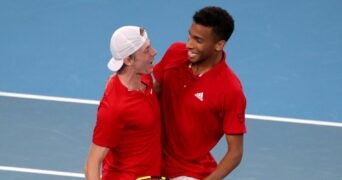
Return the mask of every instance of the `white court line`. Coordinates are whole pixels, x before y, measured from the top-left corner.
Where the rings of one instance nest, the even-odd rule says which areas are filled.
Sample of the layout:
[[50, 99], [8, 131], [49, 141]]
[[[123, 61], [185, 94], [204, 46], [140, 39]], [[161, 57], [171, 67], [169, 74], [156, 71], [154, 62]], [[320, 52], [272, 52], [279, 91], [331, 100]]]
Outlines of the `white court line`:
[[72, 177], [85, 178], [85, 175], [81, 173], [66, 172], [58, 171], [46, 170], [40, 169], [22, 168], [16, 167], [4, 166], [0, 166], [0, 171], [6, 171], [19, 172], [26, 173], [39, 174], [50, 175], [59, 176]]
[[306, 119], [288, 118], [280, 117], [268, 116], [256, 115], [246, 114], [246, 118], [248, 119], [252, 119], [266, 121], [282, 122], [289, 123], [306, 124], [312, 125], [327, 126], [338, 127], [342, 127], [342, 123], [337, 122], [312, 120]]
[[[290, 123], [305, 124], [314, 125], [327, 126], [338, 127], [342, 127], [342, 123], [329, 121], [324, 121], [314, 120], [304, 119], [292, 118], [280, 117], [268, 116], [258, 115], [246, 114], [246, 118], [250, 119], [267, 121], [282, 122]], [[39, 95], [23, 94], [18, 93], [2, 92], [0, 90], [0, 96], [13, 97], [17, 98], [34, 99], [39, 100], [56, 101], [63, 102], [78, 103], [85, 104], [98, 105], [100, 101], [92, 100], [79, 99], [71, 98], [58, 97], [50, 96], [43, 96]]]
[[[246, 118], [249, 119], [259, 120], [266, 121], [283, 122], [290, 123], [307, 124], [314, 125], [327, 126], [338, 127], [342, 127], [342, 123], [313, 120], [303, 119], [289, 118], [269, 116], [246, 114]], [[34, 95], [28, 94], [24, 94], [4, 92], [0, 92], [0, 96], [20, 98], [40, 100], [55, 101], [63, 102], [78, 103], [85, 104], [98, 105], [99, 101], [94, 100], [90, 100], [70, 98], [59, 97], [49, 96]], [[0, 166], [0, 171], [11, 171], [27, 173], [42, 174], [52, 175], [59, 176], [64, 176], [84, 178], [84, 174], [78, 173], [69, 172], [55, 171], [38, 169], [24, 168], [4, 166]]]
[[89, 104], [98, 105], [99, 103], [99, 101], [94, 100], [90, 100], [71, 98], [60, 97], [50, 96], [35, 95], [29, 94], [22, 94], [18, 93], [2, 92], [0, 90], [0, 96], [11, 97], [28, 99], [43, 100], [50, 101], [67, 102], [72, 103]]

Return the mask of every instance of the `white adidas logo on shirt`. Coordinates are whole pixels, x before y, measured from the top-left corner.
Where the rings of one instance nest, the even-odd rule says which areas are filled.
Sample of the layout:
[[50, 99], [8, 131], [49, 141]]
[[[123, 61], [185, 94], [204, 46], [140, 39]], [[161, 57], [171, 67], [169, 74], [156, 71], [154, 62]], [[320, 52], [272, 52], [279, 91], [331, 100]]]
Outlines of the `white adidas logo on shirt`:
[[200, 93], [195, 93], [195, 97], [197, 97], [200, 101], [204, 101], [203, 100], [204, 93], [202, 92], [198, 92]]

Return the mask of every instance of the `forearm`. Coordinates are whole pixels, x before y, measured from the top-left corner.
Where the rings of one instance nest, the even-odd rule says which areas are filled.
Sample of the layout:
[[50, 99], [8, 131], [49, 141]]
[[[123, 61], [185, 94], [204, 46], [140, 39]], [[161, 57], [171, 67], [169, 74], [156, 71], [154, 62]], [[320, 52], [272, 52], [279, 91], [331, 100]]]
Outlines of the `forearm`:
[[101, 179], [100, 174], [100, 168], [104, 158], [108, 152], [109, 150], [108, 148], [99, 146], [95, 144], [92, 144], [90, 150], [87, 161], [85, 167], [84, 173], [85, 173], [86, 180], [99, 180]]
[[228, 146], [228, 150], [227, 152], [220, 162], [217, 167], [209, 176], [204, 179], [207, 180], [218, 180], [222, 179], [229, 174], [238, 166], [241, 161], [243, 154], [243, 134], [239, 135], [226, 135], [226, 138]]
[[101, 180], [100, 175], [100, 165], [96, 165], [89, 162], [86, 165], [85, 170], [85, 174], [86, 180]]
[[232, 172], [239, 164], [241, 162], [242, 156], [242, 152], [238, 153], [234, 153], [228, 152], [223, 158], [220, 162], [217, 167], [209, 176], [204, 179], [207, 180], [218, 180], [222, 179]]

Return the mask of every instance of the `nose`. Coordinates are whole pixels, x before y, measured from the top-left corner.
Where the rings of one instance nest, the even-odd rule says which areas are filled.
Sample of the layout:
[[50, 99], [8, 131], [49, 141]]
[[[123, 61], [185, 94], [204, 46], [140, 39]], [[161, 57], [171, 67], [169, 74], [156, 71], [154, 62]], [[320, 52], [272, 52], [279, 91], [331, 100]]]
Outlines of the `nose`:
[[151, 48], [151, 55], [154, 56], [157, 54], [157, 50], [153, 48]]
[[186, 44], [186, 48], [188, 49], [192, 49], [193, 47], [193, 42], [190, 36], [189, 36], [187, 41]]

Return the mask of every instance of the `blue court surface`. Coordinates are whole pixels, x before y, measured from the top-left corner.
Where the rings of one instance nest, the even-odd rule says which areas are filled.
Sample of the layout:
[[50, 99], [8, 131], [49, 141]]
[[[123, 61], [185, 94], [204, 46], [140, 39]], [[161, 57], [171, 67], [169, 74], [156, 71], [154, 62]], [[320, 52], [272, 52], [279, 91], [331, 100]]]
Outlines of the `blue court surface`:
[[[236, 180], [300, 180], [304, 179], [317, 180], [327, 179], [337, 180], [342, 178], [342, 97], [342, 1], [334, 0], [279, 1], [232, 1], [214, 0], [210, 1], [188, 0], [163, 1], [151, 0], [142, 1], [82, 0], [0, 0], [0, 179], [12, 180], [81, 179], [95, 121], [98, 101], [102, 95], [106, 81], [111, 72], [107, 69], [106, 64], [110, 57], [109, 40], [113, 31], [123, 25], [138, 25], [146, 28], [153, 45], [158, 52], [154, 62], [158, 62], [169, 45], [176, 41], [186, 41], [192, 15], [197, 10], [208, 5], [220, 6], [228, 10], [235, 19], [236, 29], [226, 48], [228, 58], [227, 62], [241, 79], [247, 99], [247, 120], [248, 132], [245, 137], [245, 147], [244, 158], [240, 165], [227, 179]], [[212, 151], [216, 159], [220, 160], [226, 149], [225, 141], [221, 141]]]

